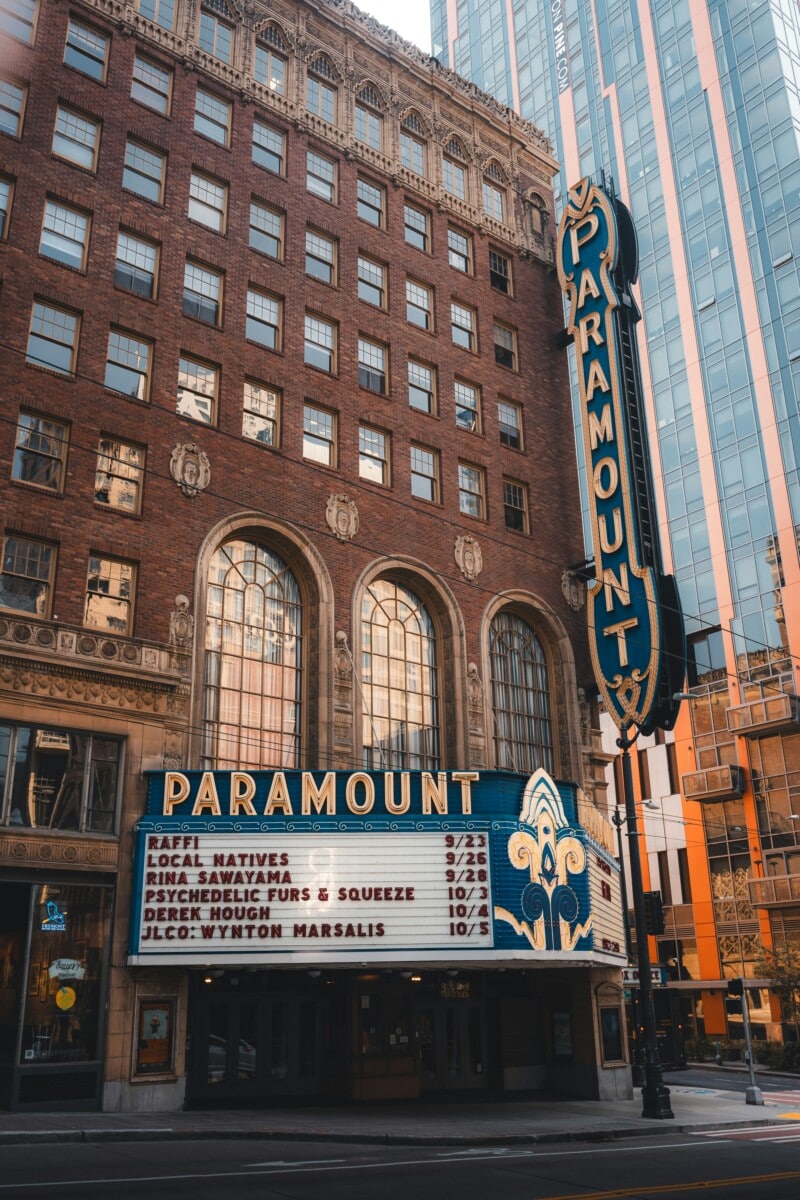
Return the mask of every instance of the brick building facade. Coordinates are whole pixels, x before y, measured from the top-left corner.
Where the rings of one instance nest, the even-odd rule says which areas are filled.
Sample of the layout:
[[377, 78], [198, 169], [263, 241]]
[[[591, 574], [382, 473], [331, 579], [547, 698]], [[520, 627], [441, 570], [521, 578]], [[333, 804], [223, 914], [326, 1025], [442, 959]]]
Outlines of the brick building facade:
[[[0, 458], [4, 542], [0, 586], [0, 799], [0, 938], [5, 964], [0, 1012], [3, 1103], [165, 1107], [231, 1095], [313, 1094], [410, 1095], [441, 1087], [526, 1086], [554, 1078], [586, 1095], [628, 1087], [623, 1047], [604, 1049], [597, 989], [615, 989], [614, 952], [579, 970], [518, 971], [512, 989], [474, 968], [457, 988], [448, 956], [429, 963], [433, 1055], [426, 1083], [419, 1056], [377, 1047], [366, 1072], [357, 1052], [339, 1071], [324, 1071], [328, 1010], [315, 999], [323, 970], [246, 971], [247, 957], [203, 970], [128, 965], [134, 830], [144, 810], [144, 771], [372, 770], [549, 772], [582, 785], [583, 823], [612, 855], [611, 832], [591, 806], [603, 761], [579, 700], [590, 679], [579, 584], [564, 570], [583, 556], [559, 300], [553, 268], [552, 152], [538, 131], [346, 4], [4, 1], [0, 10], [3, 381]], [[550, 1022], [513, 1062], [529, 1005], [573, 1012], [572, 1048], [559, 1064]], [[366, 985], [344, 969], [327, 979], [347, 1025]], [[368, 977], [386, 1011], [406, 1005], [409, 971]], [[446, 1020], [464, 1043], [458, 1070], [440, 1058]], [[253, 1070], [242, 1059], [268, 1041], [280, 1062]], [[374, 632], [384, 619], [405, 647], [389, 646]], [[490, 1014], [508, 1011], [501, 1035]]]

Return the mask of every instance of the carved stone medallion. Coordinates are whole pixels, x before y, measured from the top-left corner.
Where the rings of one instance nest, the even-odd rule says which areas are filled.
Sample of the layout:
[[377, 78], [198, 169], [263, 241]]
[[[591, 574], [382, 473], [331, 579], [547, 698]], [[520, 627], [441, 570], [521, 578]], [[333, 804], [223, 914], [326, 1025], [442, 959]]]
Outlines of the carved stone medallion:
[[586, 589], [585, 585], [575, 573], [569, 570], [564, 570], [561, 577], [562, 592], [568, 605], [573, 611], [578, 612], [584, 606]]
[[338, 540], [345, 542], [353, 538], [359, 530], [359, 516], [355, 501], [349, 499], [346, 494], [331, 494], [328, 499], [326, 509], [326, 520], [329, 527]]
[[170, 616], [169, 643], [181, 649], [187, 649], [191, 647], [193, 632], [194, 619], [189, 610], [189, 600], [184, 594], [178, 594], [175, 598], [175, 609]]
[[454, 552], [455, 561], [465, 578], [469, 581], [475, 580], [481, 573], [483, 566], [482, 554], [478, 542], [469, 535], [463, 535], [456, 538]]
[[208, 456], [194, 443], [175, 444], [170, 461], [170, 472], [178, 487], [186, 497], [195, 497], [209, 485], [211, 474]]

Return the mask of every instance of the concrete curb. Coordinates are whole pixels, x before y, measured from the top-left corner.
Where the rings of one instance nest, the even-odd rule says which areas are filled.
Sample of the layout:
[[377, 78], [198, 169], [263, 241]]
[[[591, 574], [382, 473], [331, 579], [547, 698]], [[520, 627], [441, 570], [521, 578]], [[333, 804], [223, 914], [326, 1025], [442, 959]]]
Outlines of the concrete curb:
[[[393, 1134], [345, 1132], [338, 1133], [327, 1130], [261, 1130], [186, 1128], [169, 1127], [50, 1130], [0, 1130], [0, 1145], [135, 1142], [159, 1141], [234, 1140], [309, 1142], [389, 1146], [459, 1146], [536, 1145], [584, 1142], [606, 1142], [657, 1135], [717, 1132], [724, 1136], [727, 1127], [716, 1122], [679, 1124], [667, 1119], [643, 1126], [622, 1126], [594, 1129], [551, 1130], [540, 1133], [474, 1134]], [[781, 1118], [737, 1121], [736, 1129], [769, 1127], [784, 1124]]]

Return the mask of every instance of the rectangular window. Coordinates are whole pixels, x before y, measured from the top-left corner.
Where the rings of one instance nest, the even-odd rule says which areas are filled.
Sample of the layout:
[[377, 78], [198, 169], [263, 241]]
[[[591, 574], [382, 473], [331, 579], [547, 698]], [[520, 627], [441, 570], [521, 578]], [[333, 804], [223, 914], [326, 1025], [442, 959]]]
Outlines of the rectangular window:
[[464, 167], [460, 164], [447, 157], [443, 157], [443, 187], [448, 193], [462, 200], [466, 199], [466, 172]]
[[148, 341], [120, 330], [112, 328], [110, 332], [104, 382], [106, 387], [130, 397], [142, 400], [148, 399], [152, 344]]
[[460, 513], [481, 519], [485, 519], [486, 512], [485, 505], [485, 474], [481, 468], [462, 463], [458, 464], [459, 507]]
[[517, 353], [516, 332], [512, 329], [497, 322], [493, 322], [493, 335], [495, 358], [497, 364], [513, 370], [517, 370]]
[[663, 904], [668, 905], [672, 905], [673, 901], [669, 867], [668, 855], [667, 851], [657, 851], [657, 858], [659, 885]]
[[454, 302], [451, 305], [451, 334], [453, 343], [471, 351], [475, 350], [475, 329], [476, 323], [474, 310]]
[[277, 298], [254, 288], [249, 288], [247, 293], [246, 322], [246, 335], [247, 339], [271, 350], [281, 350], [282, 303]]
[[53, 154], [90, 171], [95, 169], [100, 133], [100, 123], [74, 110], [59, 105], [57, 109], [52, 149]]
[[308, 404], [304, 406], [303, 429], [303, 458], [331, 467], [335, 466], [336, 436], [336, 417], [332, 412]]
[[232, 107], [229, 102], [198, 86], [196, 92], [194, 118], [194, 131], [224, 146], [228, 146], [230, 138]]
[[384, 346], [364, 338], [358, 338], [358, 377], [360, 386], [381, 395], [385, 395], [388, 390], [387, 351]]
[[334, 284], [336, 280], [336, 244], [334, 240], [315, 230], [307, 229], [306, 234], [305, 267], [306, 274], [328, 284]]
[[404, 206], [404, 239], [406, 243], [425, 252], [428, 252], [430, 239], [429, 228], [429, 217], [427, 213], [407, 203]]
[[423, 412], [431, 414], [435, 414], [436, 404], [435, 372], [432, 367], [409, 358], [407, 367], [408, 383], [408, 400], [411, 407]]
[[484, 213], [489, 216], [500, 222], [504, 222], [505, 218], [505, 196], [503, 190], [495, 185], [484, 180], [482, 185], [483, 205]]
[[278, 129], [255, 118], [253, 127], [252, 161], [269, 172], [282, 176], [286, 173], [286, 134]]
[[481, 431], [480, 422], [480, 392], [478, 386], [459, 380], [455, 380], [454, 385], [455, 413], [455, 420], [458, 428], [477, 433]]
[[212, 425], [216, 418], [216, 403], [218, 383], [218, 368], [207, 363], [182, 355], [179, 361], [179, 371], [176, 409], [177, 413], [206, 425]]
[[363, 256], [358, 256], [358, 295], [361, 300], [380, 308], [384, 308], [386, 303], [386, 269], [383, 265]]
[[3, 177], [0, 177], [0, 240], [5, 239], [8, 231], [8, 219], [11, 207], [13, 190], [13, 185], [11, 181]]
[[377, 391], [379, 396], [385, 396], [387, 391], [386, 368], [386, 347], [374, 342], [368, 341], [366, 337], [359, 337], [359, 385], [369, 391]]
[[680, 783], [678, 767], [677, 750], [676, 743], [673, 741], [666, 744], [667, 765], [669, 786], [669, 790], [672, 795], [679, 794], [680, 790]]
[[135, 578], [135, 569], [132, 563], [119, 559], [92, 554], [89, 558], [87, 577], [86, 596], [83, 622], [85, 626], [102, 630], [109, 633], [126, 635], [131, 632]]
[[144, 56], [137, 53], [134, 59], [131, 90], [131, 98], [164, 115], [169, 114], [172, 85], [172, 71]]
[[257, 82], [278, 94], [283, 94], [285, 90], [286, 72], [286, 59], [274, 51], [270, 46], [257, 42], [255, 49], [254, 76]]
[[60, 494], [63, 489], [69, 431], [68, 425], [60, 421], [22, 410], [19, 415], [14, 456], [12, 466], [12, 479], [35, 486], [55, 494]]
[[[109, 834], [114, 831], [119, 794], [122, 741], [59, 728], [24, 725], [0, 726], [0, 740], [7, 749], [8, 778], [0, 778], [8, 797], [5, 815], [0, 801], [0, 823], [17, 828], [39, 828], [45, 831], [86, 831]], [[68, 918], [60, 935], [70, 953], [97, 955], [97, 961], [102, 961], [102, 946], [109, 929], [107, 893], [111, 889], [49, 883], [36, 886], [33, 910], [46, 920], [50, 901]], [[71, 1041], [53, 1053], [54, 1061], [89, 1060], [97, 1055], [96, 1037], [81, 1034], [80, 1040]], [[34, 928], [30, 954], [37, 956], [33, 964], [38, 972], [38, 959], [53, 947], [47, 944], [54, 931]], [[81, 1003], [89, 1003], [94, 1009], [100, 1002], [99, 982], [88, 978], [81, 983]], [[36, 1019], [34, 1012], [40, 1006], [41, 982], [34, 995], [34, 973], [31, 969], [26, 1023]]]
[[679, 876], [681, 888], [681, 896], [683, 904], [690, 904], [692, 900], [691, 875], [689, 870], [688, 853], [686, 847], [677, 847], [677, 857]]
[[129, 138], [126, 145], [122, 184], [125, 189], [155, 203], [163, 203], [163, 198], [166, 158], [164, 154]]
[[355, 104], [355, 136], [357, 141], [375, 150], [380, 152], [382, 141], [382, 121], [381, 116], [360, 104]]
[[439, 483], [438, 456], [437, 452], [412, 443], [410, 450], [411, 493], [414, 497], [431, 502], [439, 502]]
[[109, 436], [102, 435], [98, 443], [94, 496], [95, 503], [131, 515], [139, 514], [144, 473], [145, 452], [141, 446]]
[[497, 408], [500, 443], [506, 447], [518, 450], [522, 448], [522, 428], [521, 411], [518, 405], [505, 401], [498, 401]]
[[528, 517], [527, 488], [524, 484], [508, 479], [503, 479], [504, 507], [504, 517], [506, 529], [528, 533]]
[[647, 751], [640, 749], [635, 756], [638, 770], [640, 793], [641, 799], [649, 799], [652, 795], [649, 767], [649, 763]]
[[511, 294], [511, 261], [509, 257], [490, 248], [489, 253], [490, 283], [493, 288], [505, 294]]
[[114, 277], [114, 285], [151, 300], [155, 297], [158, 250], [156, 245], [136, 235], [120, 230], [118, 236]]
[[334, 202], [336, 195], [336, 163], [329, 159], [309, 149], [307, 153], [306, 190], [328, 202]]
[[411, 280], [406, 280], [406, 317], [408, 322], [420, 328], [431, 331], [433, 322], [433, 301], [432, 290], [428, 287]]
[[183, 296], [183, 314], [215, 326], [220, 323], [222, 291], [222, 274], [191, 260], [185, 262]]
[[336, 89], [328, 83], [314, 76], [308, 75], [306, 83], [306, 107], [309, 112], [319, 117], [330, 124], [334, 124], [336, 111]]
[[383, 187], [371, 183], [360, 177], [357, 182], [357, 217], [377, 227], [383, 227], [385, 222], [386, 194]]
[[190, 179], [188, 217], [218, 232], [224, 232], [225, 228], [228, 186], [198, 172], [192, 172]]
[[310, 314], [306, 314], [304, 326], [304, 363], [329, 373], [333, 373], [336, 368], [336, 334], [335, 327], [332, 323]]
[[84, 270], [90, 224], [90, 219], [88, 215], [58, 201], [49, 199], [46, 201], [39, 249], [39, 253], [58, 262], [78, 270]]
[[73, 374], [79, 329], [79, 318], [77, 314], [42, 302], [34, 302], [26, 358], [27, 362], [68, 375]]
[[49, 617], [52, 595], [53, 571], [55, 564], [55, 548], [47, 543], [14, 535], [7, 535], [4, 540], [0, 581], [0, 607], [41, 617]]
[[26, 87], [2, 74], [0, 78], [0, 133], [4, 133], [12, 137], [19, 137], [21, 132], [26, 93]]
[[417, 175], [424, 176], [426, 167], [426, 145], [424, 141], [414, 137], [406, 131], [401, 131], [400, 138], [400, 156], [402, 165]]
[[37, 11], [37, 5], [36, 0], [0, 0], [0, 32], [7, 33], [22, 42], [29, 45], [33, 43]]
[[250, 205], [249, 246], [261, 253], [280, 261], [283, 257], [284, 225], [284, 214], [254, 198]]
[[225, 63], [230, 64], [232, 60], [233, 40], [233, 29], [212, 13], [201, 9], [198, 41], [201, 49]]
[[280, 413], [280, 393], [272, 387], [250, 380], [245, 380], [244, 387], [242, 435], [247, 438], [265, 445], [276, 447], [278, 443], [278, 425]]
[[359, 428], [359, 477], [382, 486], [388, 486], [389, 480], [388, 437], [384, 432], [361, 424]]
[[138, 7], [141, 14], [146, 18], [153, 21], [164, 29], [174, 30], [175, 5], [176, 0], [138, 0]]
[[448, 258], [450, 266], [466, 274], [471, 273], [472, 255], [472, 240], [470, 236], [448, 226]]
[[108, 37], [74, 19], [69, 19], [63, 63], [98, 81], [102, 81], [105, 77], [109, 43]]

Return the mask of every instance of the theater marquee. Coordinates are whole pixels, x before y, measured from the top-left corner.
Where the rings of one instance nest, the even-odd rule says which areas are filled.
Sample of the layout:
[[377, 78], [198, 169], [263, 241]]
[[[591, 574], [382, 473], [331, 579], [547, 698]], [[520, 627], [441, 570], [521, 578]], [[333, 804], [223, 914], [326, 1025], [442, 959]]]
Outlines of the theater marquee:
[[133, 964], [242, 965], [462, 962], [520, 959], [619, 964], [625, 961], [618, 869], [613, 855], [578, 824], [575, 787], [556, 783], [542, 770], [528, 779], [505, 772], [187, 772], [149, 772], [147, 815], [138, 823], [129, 962]]

